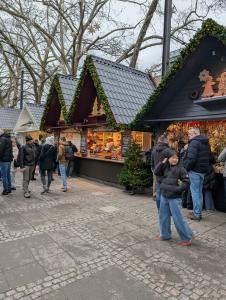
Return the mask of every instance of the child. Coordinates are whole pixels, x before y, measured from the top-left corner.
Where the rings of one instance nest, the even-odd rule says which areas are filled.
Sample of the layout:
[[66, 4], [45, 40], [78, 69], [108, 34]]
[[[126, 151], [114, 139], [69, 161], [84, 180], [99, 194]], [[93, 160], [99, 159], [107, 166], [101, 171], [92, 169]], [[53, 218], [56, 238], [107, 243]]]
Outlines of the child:
[[182, 246], [191, 246], [192, 232], [184, 218], [182, 212], [181, 205], [182, 201], [181, 196], [182, 192], [188, 188], [189, 182], [188, 176], [184, 167], [179, 164], [179, 159], [176, 152], [173, 150], [168, 150], [168, 158], [165, 158], [162, 162], [158, 163], [154, 171], [156, 176], [162, 176], [162, 180], [160, 188], [161, 190], [161, 195], [159, 215], [160, 235], [157, 239], [162, 240], [167, 240], [171, 239], [171, 214], [173, 219], [176, 229], [181, 239], [181, 241], [177, 243]]

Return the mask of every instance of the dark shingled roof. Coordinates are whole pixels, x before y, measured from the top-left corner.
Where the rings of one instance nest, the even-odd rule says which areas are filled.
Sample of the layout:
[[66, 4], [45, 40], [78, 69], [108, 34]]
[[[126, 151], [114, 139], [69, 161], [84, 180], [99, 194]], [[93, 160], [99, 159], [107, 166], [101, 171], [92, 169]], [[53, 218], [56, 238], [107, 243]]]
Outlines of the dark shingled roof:
[[134, 119], [137, 114], [146, 102], [154, 90], [155, 86], [148, 74], [120, 64], [92, 55], [91, 56], [101, 83], [115, 119], [118, 124], [130, 124]]
[[10, 108], [0, 107], [0, 128], [3, 129], [13, 130], [15, 126], [18, 119], [19, 115], [21, 111], [22, 110]]
[[62, 93], [64, 98], [65, 104], [67, 108], [67, 110], [70, 106], [74, 96], [78, 81], [76, 78], [70, 75], [66, 75], [58, 74], [58, 78], [61, 88]]
[[28, 109], [32, 115], [39, 129], [41, 121], [41, 120], [43, 113], [44, 109], [44, 105], [39, 105], [28, 103], [25, 104], [27, 105]]

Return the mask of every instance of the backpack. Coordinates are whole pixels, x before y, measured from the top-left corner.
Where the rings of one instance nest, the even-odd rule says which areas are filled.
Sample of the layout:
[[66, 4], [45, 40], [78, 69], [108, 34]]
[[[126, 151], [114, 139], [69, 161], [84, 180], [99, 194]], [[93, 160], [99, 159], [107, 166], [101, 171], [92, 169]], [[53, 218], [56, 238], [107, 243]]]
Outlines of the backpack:
[[68, 145], [66, 145], [64, 146], [65, 150], [65, 158], [66, 160], [70, 160], [74, 158], [74, 153], [72, 147]]

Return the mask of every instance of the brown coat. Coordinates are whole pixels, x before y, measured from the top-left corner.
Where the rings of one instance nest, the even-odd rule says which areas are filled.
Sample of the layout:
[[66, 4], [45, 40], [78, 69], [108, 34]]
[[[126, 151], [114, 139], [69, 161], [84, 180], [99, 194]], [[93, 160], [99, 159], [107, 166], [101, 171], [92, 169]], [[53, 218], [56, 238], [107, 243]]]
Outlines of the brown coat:
[[66, 165], [67, 161], [65, 157], [65, 144], [61, 142], [58, 149], [58, 154], [57, 159], [59, 162], [60, 163], [65, 163]]

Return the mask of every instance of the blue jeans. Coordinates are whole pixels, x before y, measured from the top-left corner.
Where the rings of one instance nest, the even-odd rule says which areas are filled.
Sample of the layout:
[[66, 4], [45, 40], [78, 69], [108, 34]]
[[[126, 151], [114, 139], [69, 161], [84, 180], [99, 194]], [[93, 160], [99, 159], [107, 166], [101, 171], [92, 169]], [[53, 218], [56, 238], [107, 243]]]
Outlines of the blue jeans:
[[74, 160], [69, 160], [66, 172], [67, 176], [67, 177], [71, 177], [74, 170]]
[[156, 205], [159, 212], [160, 204], [161, 195], [160, 184], [161, 186], [160, 180], [159, 182], [157, 178], [156, 183]]
[[171, 214], [177, 231], [182, 241], [190, 241], [192, 238], [192, 232], [186, 221], [183, 216], [182, 211], [182, 202], [181, 198], [167, 198], [163, 196], [161, 196], [160, 208], [159, 213], [160, 235], [162, 239], [170, 239], [171, 237]]
[[61, 164], [59, 161], [59, 166], [60, 174], [64, 189], [65, 188], [67, 188], [67, 180], [66, 171], [67, 165], [65, 164]]
[[11, 192], [11, 177], [10, 173], [11, 167], [11, 162], [0, 162], [1, 173], [2, 177], [3, 185], [3, 191], [6, 192]]
[[199, 173], [193, 171], [189, 171], [188, 173], [190, 181], [190, 188], [192, 197], [193, 207], [193, 212], [196, 217], [201, 217], [202, 213], [203, 201], [203, 183], [205, 174]]
[[215, 210], [214, 202], [213, 200], [212, 191], [208, 189], [204, 189], [204, 190], [205, 206], [206, 210]]

